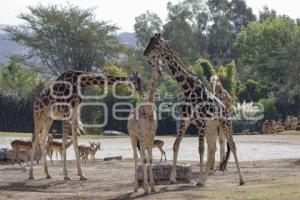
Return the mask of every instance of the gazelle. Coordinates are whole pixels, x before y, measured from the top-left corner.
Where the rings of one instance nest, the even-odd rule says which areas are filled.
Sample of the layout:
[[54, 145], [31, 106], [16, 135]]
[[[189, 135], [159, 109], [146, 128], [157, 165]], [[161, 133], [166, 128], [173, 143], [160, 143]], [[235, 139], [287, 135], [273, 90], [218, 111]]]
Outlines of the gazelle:
[[[28, 161], [30, 158], [32, 147], [32, 143], [31, 141], [27, 141], [21, 140], [16, 139], [11, 142], [11, 146], [13, 151], [12, 160], [12, 164], [14, 164], [15, 159], [17, 159], [19, 164], [21, 164], [20, 161], [19, 154], [21, 150], [25, 150], [27, 153], [27, 158], [26, 162], [28, 167]], [[39, 159], [37, 156], [36, 159], [37, 163], [39, 163]], [[38, 147], [39, 149], [39, 146]]]
[[165, 161], [167, 161], [166, 154], [164, 150], [163, 151], [164, 141], [162, 140], [156, 139], [153, 141], [153, 144], [152, 148], [157, 148], [159, 149], [161, 153], [161, 157], [160, 161], [161, 163], [164, 155]]
[[[46, 155], [48, 155], [52, 163], [53, 163], [53, 162], [52, 158], [53, 154], [54, 151], [59, 152], [61, 159], [62, 161], [63, 146], [61, 142], [58, 142], [53, 140], [53, 136], [51, 135], [48, 136], [48, 137], [46, 149]], [[67, 142], [65, 149], [66, 147], [66, 149], [70, 147], [72, 144], [72, 140], [69, 142]]]
[[88, 160], [88, 156], [91, 155], [91, 160], [95, 160], [95, 155], [98, 150], [101, 150], [101, 146], [100, 142], [96, 143], [92, 142], [89, 142], [90, 146], [81, 145], [80, 144], [78, 149], [79, 151], [79, 156], [83, 163], [84, 161], [86, 165], [86, 161]]

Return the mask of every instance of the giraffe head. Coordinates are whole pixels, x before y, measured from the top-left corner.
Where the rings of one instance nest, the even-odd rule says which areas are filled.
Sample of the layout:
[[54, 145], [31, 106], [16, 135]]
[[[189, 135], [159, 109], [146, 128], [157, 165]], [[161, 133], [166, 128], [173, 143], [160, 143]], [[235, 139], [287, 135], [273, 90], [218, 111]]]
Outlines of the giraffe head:
[[134, 86], [136, 92], [137, 90], [138, 94], [142, 96], [143, 91], [142, 90], [141, 81], [141, 77], [139, 76], [137, 71], [133, 72], [130, 76], [129, 74], [129, 79], [132, 83]]
[[210, 79], [211, 91], [214, 95], [215, 94], [217, 90], [218, 91], [222, 86], [218, 76], [217, 75], [213, 75], [213, 77], [212, 75]]
[[144, 56], [151, 56], [149, 55], [160, 53], [163, 46], [163, 42], [160, 36], [162, 35], [159, 34], [155, 34], [155, 36], [151, 38], [149, 43], [146, 48], [144, 52]]

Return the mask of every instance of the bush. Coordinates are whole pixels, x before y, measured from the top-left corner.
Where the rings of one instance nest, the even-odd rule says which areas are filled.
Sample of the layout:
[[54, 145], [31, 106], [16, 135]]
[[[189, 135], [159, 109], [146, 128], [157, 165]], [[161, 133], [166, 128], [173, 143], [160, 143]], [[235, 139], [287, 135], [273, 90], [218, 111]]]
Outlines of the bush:
[[265, 121], [267, 119], [277, 119], [281, 116], [280, 115], [277, 111], [276, 106], [276, 100], [273, 96], [273, 98], [263, 98], [259, 100], [259, 104], [260, 102], [264, 107], [264, 117]]

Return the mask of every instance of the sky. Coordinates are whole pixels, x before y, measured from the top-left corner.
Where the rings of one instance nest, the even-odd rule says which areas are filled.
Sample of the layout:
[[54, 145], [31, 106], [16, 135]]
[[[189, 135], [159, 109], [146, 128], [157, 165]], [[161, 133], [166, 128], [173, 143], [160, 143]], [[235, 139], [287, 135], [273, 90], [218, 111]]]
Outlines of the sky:
[[[176, 3], [183, 0], [66, 0], [56, 0], [54, 3], [66, 5], [68, 1], [71, 4], [77, 5], [84, 8], [96, 7], [95, 15], [96, 13], [96, 19], [108, 21], [116, 25], [121, 29], [117, 32], [133, 32], [133, 26], [135, 22], [135, 17], [147, 11], [153, 12], [159, 15], [161, 19], [166, 20], [167, 16], [167, 11], [166, 6], [168, 2]], [[23, 22], [16, 17], [20, 12], [28, 12], [27, 6], [31, 5], [35, 5], [41, 2], [44, 5], [50, 4], [54, 2], [53, 0], [9, 0], [7, 1], [1, 0], [0, 7], [0, 24], [18, 25]], [[276, 10], [278, 14], [286, 14], [293, 18], [300, 18], [300, 0], [246, 0], [248, 6], [252, 8], [256, 15], [265, 5], [272, 9]]]

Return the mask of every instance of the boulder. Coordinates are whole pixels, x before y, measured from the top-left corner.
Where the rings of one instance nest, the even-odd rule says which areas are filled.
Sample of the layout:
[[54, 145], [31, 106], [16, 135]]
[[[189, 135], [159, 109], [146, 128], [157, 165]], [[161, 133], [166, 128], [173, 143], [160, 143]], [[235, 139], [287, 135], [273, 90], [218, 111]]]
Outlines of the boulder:
[[7, 160], [8, 158], [8, 149], [7, 148], [3, 148], [1, 149], [0, 150], [0, 160]]
[[[171, 174], [172, 169], [172, 165], [168, 164], [154, 164], [152, 168], [153, 168], [153, 174], [155, 182], [155, 184], [167, 184], [169, 181]], [[192, 166], [190, 165], [177, 165], [176, 170], [176, 180], [180, 183], [186, 183], [191, 181], [192, 177]], [[142, 165], [139, 165], [137, 171], [138, 180], [141, 185], [143, 181], [143, 170]], [[147, 165], [147, 167], [148, 173], [149, 171], [149, 165]], [[148, 174], [148, 180], [149, 178], [149, 173]]]
[[[7, 161], [12, 159], [13, 155], [13, 151], [12, 149], [2, 148], [4, 149], [0, 149], [0, 160], [2, 160]], [[27, 161], [28, 157], [28, 154], [26, 150], [20, 150], [19, 155], [19, 157], [20, 161], [24, 161], [23, 162]], [[41, 150], [38, 150], [35, 155], [35, 160], [41, 160], [42, 157]], [[17, 160], [14, 161], [17, 162]]]
[[115, 156], [113, 157], [106, 157], [105, 156], [104, 161], [117, 160], [122, 160], [122, 156]]

